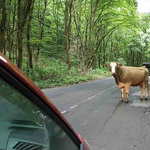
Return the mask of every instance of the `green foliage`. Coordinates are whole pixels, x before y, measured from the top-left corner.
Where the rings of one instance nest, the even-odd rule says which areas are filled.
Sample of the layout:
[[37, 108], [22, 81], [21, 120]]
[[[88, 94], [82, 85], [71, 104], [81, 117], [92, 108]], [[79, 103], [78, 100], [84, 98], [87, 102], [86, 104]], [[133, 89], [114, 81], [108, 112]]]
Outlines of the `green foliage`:
[[63, 86], [71, 84], [76, 84], [81, 82], [85, 82], [90, 80], [99, 79], [103, 77], [107, 77], [111, 75], [110, 74], [107, 69], [100, 69], [90, 70], [86, 72], [82, 72], [81, 70], [74, 66], [73, 68], [72, 66], [71, 72], [69, 75], [67, 66], [68, 67], [65, 62], [61, 62], [61, 60], [52, 58], [46, 58], [41, 55], [40, 58], [38, 65], [31, 70], [27, 72], [26, 73], [31, 80], [39, 87], [41, 88], [45, 88], [59, 86]]
[[118, 57], [117, 62], [123, 63], [121, 64], [125, 66], [127, 64], [123, 58], [119, 58]]

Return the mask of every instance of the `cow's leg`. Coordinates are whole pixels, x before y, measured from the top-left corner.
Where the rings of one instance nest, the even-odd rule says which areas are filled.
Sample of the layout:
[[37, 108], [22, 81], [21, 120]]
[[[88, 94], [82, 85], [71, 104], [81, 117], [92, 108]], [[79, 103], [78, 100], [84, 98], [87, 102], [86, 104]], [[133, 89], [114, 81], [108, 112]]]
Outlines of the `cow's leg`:
[[147, 80], [145, 83], [145, 99], [143, 100], [147, 100], [147, 98], [149, 90], [148, 85], [149, 87], [148, 82]]
[[129, 93], [130, 84], [128, 82], [126, 85], [125, 83], [126, 91], [126, 103], [130, 102], [129, 101], [128, 95]]
[[124, 98], [124, 88], [119, 89], [121, 90], [121, 102], [123, 102]]
[[112, 74], [114, 78], [116, 83], [120, 89], [124, 88], [125, 87], [124, 83], [120, 82], [119, 80], [119, 76], [118, 75], [114, 73], [115, 74]]
[[142, 102], [143, 98], [143, 84], [139, 85], [139, 86], [141, 89], [141, 95], [140, 99]]

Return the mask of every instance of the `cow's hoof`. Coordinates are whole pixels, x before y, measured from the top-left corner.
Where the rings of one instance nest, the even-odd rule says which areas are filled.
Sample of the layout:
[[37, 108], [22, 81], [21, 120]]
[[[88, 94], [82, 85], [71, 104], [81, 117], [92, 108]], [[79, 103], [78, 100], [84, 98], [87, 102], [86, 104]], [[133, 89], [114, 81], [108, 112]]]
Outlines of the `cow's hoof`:
[[138, 99], [141, 101], [143, 101], [143, 98]]
[[125, 103], [129, 103], [129, 101], [125, 101]]
[[143, 99], [146, 101], [149, 99], [145, 98]]
[[123, 102], [123, 100], [120, 100], [120, 102]]

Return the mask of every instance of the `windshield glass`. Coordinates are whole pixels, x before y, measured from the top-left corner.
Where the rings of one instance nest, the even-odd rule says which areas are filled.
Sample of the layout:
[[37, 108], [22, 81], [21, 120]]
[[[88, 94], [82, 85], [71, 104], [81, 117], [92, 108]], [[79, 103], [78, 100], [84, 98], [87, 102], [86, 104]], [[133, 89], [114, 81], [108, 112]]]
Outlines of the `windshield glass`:
[[[5, 80], [0, 79], [0, 107], [1, 105], [0, 114], [0, 120], [3, 121], [8, 120], [12, 122], [13, 123], [21, 124], [22, 123], [20, 122], [25, 123], [25, 120], [27, 124], [37, 124], [42, 125], [40, 122], [40, 120], [38, 112], [38, 108], [33, 105], [33, 104], [28, 102], [26, 97], [19, 92], [4, 81]], [[33, 114], [35, 115], [31, 115], [31, 111]]]
[[61, 125], [56, 122], [49, 116], [33, 103], [25, 96], [20, 92], [1, 78], [0, 79], [0, 140], [0, 149], [18, 149], [22, 150], [29, 149], [32, 147], [32, 149], [39, 150], [73, 150], [77, 150], [78, 148], [67, 134], [61, 127]]

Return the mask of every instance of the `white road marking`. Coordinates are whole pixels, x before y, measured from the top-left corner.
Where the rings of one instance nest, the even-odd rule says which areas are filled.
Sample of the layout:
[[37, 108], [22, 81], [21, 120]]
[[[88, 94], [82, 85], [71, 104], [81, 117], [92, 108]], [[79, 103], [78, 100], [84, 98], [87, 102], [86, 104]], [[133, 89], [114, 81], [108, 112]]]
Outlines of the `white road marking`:
[[68, 112], [68, 111], [69, 110], [65, 110], [60, 113], [64, 114]]
[[78, 106], [76, 105], [73, 106], [69, 108], [72, 109]]
[[72, 106], [65, 110], [61, 112], [63, 114], [68, 113], [70, 109], [72, 109], [86, 102], [91, 100], [97, 96], [98, 96], [107, 91], [108, 91], [113, 88], [117, 86], [116, 84], [115, 86], [113, 86], [105, 90], [90, 97], [80, 102], [73, 106]]

